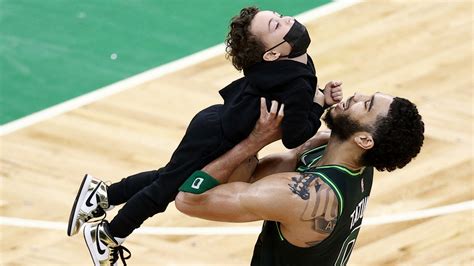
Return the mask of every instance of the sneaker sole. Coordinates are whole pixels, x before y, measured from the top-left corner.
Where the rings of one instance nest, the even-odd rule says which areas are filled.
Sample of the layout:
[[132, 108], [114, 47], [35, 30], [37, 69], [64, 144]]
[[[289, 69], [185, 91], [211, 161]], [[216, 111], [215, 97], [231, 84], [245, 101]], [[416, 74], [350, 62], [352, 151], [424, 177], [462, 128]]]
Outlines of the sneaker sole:
[[69, 218], [68, 226], [67, 231], [67, 235], [70, 236], [77, 234], [78, 231], [72, 232], [73, 228], [73, 226], [77, 221], [79, 211], [86, 194], [87, 194], [88, 189], [92, 180], [92, 178], [90, 175], [86, 174], [83, 179], [78, 192], [75, 199]]

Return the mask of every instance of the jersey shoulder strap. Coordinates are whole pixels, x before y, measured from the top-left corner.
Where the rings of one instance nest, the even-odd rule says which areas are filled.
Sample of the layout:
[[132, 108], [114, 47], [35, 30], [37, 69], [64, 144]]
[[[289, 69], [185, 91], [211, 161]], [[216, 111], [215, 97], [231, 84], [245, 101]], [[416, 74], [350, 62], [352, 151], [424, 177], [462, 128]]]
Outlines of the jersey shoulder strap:
[[312, 167], [322, 156], [327, 145], [322, 145], [306, 151], [301, 155], [298, 161], [297, 167], [297, 171], [301, 172], [306, 170]]

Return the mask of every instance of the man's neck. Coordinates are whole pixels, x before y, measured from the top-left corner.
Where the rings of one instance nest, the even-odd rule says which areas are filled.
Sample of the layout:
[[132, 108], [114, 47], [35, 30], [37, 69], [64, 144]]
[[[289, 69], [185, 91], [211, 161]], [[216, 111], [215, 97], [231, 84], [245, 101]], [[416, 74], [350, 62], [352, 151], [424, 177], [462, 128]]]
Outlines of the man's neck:
[[346, 167], [352, 170], [357, 170], [363, 167], [359, 162], [360, 152], [360, 148], [354, 145], [348, 141], [341, 141], [335, 138], [336, 137], [331, 137], [327, 146], [325, 150], [324, 154], [317, 164], [317, 166], [326, 165], [341, 165]]

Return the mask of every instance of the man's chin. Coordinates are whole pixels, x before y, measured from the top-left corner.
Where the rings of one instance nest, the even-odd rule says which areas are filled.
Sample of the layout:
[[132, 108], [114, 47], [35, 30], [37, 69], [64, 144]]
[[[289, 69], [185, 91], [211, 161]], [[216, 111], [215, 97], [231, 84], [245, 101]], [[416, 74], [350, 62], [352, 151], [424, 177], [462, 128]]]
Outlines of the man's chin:
[[336, 113], [342, 114], [345, 110], [340, 106], [342, 105], [337, 104], [339, 105], [335, 105], [331, 106], [329, 110], [327, 111], [330, 112], [332, 113], [332, 115], [338, 114]]

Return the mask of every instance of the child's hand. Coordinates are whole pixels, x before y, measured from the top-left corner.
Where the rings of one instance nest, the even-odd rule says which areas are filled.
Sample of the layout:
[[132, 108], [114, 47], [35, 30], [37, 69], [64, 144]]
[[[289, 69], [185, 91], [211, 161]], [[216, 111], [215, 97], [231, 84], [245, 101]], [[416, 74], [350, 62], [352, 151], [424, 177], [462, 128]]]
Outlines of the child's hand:
[[325, 105], [330, 106], [331, 106], [341, 101], [343, 98], [342, 86], [342, 82], [338, 81], [330, 81], [325, 85], [324, 92], [324, 101]]

